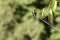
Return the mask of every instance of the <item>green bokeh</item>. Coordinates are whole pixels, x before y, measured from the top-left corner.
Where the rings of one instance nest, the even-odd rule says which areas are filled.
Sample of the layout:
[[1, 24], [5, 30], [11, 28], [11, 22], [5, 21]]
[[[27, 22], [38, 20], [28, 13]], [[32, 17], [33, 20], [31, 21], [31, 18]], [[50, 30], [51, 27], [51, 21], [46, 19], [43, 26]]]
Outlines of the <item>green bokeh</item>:
[[[49, 7], [48, 9], [49, 1], [51, 0], [0, 0], [0, 40], [60, 40], [60, 33], [55, 30], [53, 29], [55, 28], [50, 28], [49, 25], [48, 25], [40, 20], [40, 18], [41, 18], [46, 21], [48, 20], [45, 20], [48, 15], [49, 11]], [[54, 12], [54, 26], [56, 26], [56, 27], [59, 31], [60, 27], [60, 6], [57, 6], [56, 10]], [[32, 17], [32, 12], [35, 8], [37, 15], [36, 17], [38, 18], [34, 19], [33, 15]], [[45, 8], [46, 8], [44, 14], [43, 18], [42, 16], [42, 9]]]

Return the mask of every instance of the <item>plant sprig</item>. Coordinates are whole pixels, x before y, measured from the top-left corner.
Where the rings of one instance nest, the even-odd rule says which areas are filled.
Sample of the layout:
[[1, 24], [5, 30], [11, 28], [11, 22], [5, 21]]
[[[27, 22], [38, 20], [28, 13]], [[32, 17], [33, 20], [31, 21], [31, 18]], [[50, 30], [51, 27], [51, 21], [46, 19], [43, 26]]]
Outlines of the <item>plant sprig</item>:
[[53, 20], [54, 16], [53, 18], [53, 13], [55, 10], [57, 6], [57, 0], [51, 0], [48, 7], [49, 9], [48, 15], [48, 19], [49, 23], [42, 19], [43, 15], [44, 17], [44, 11], [47, 9], [43, 8], [42, 13], [42, 17], [39, 19], [41, 20], [52, 28], [59, 32], [60, 32], [60, 30], [59, 30], [51, 24], [53, 24]]

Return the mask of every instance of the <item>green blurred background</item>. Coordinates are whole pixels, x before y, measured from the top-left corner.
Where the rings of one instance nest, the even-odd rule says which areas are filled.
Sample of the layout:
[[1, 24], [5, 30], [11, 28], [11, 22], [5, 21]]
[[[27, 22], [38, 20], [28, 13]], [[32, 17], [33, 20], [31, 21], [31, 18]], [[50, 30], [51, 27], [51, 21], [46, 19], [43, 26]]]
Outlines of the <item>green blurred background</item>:
[[[41, 12], [42, 14], [42, 9], [45, 8], [47, 9], [45, 10], [44, 15], [45, 15], [43, 19], [47, 21], [46, 16], [47, 18], [48, 8], [49, 10], [48, 5], [50, 0], [0, 0], [0, 40], [60, 40], [60, 32], [59, 32], [52, 28], [50, 28], [50, 26], [40, 20], [39, 18], [42, 17]], [[56, 10], [54, 12], [54, 25], [59, 31], [60, 29], [60, 3], [58, 3], [57, 6]], [[35, 21], [32, 15], [32, 11], [35, 9], [36, 9], [37, 17], [37, 18]]]

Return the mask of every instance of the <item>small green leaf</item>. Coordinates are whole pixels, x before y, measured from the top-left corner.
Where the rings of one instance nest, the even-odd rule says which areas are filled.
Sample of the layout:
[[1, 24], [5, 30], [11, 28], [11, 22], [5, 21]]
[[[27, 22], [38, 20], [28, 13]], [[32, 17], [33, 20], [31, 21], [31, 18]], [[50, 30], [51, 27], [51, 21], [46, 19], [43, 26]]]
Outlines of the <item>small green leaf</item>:
[[56, 9], [57, 5], [57, 1], [55, 0], [51, 0], [50, 4], [49, 2], [49, 7], [54, 11]]
[[48, 8], [43, 8], [42, 11], [42, 17], [45, 17], [49, 15], [50, 11], [50, 9]]

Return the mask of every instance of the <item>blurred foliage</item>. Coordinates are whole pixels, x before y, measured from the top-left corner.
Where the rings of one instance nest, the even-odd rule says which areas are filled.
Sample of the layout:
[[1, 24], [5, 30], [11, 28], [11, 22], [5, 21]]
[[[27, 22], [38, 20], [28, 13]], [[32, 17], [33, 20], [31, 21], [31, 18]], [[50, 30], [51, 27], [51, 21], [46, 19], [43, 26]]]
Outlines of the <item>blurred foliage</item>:
[[[48, 17], [49, 13], [49, 9], [50, 11], [49, 4], [51, 0], [0, 0], [0, 40], [60, 40], [60, 32], [58, 32], [58, 31], [53, 28], [49, 27], [51, 26], [45, 23], [41, 20], [39, 19], [41, 18], [47, 22], [49, 23], [47, 15]], [[52, 12], [54, 17], [53, 18], [53, 25], [54, 23], [53, 27], [54, 26], [60, 31], [60, 0], [57, 0], [57, 5], [56, 9]], [[32, 12], [35, 8], [37, 14], [36, 18], [37, 17], [35, 21], [32, 15]], [[56, 3], [53, 3], [54, 1], [52, 2], [52, 6], [50, 7], [54, 8], [55, 7], [54, 4]], [[44, 8], [43, 17], [42, 15], [42, 11]]]

